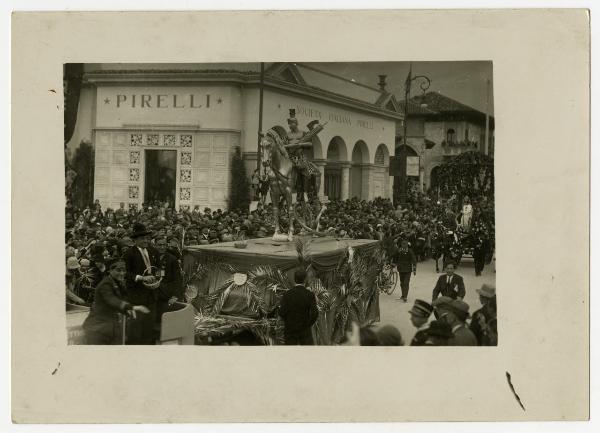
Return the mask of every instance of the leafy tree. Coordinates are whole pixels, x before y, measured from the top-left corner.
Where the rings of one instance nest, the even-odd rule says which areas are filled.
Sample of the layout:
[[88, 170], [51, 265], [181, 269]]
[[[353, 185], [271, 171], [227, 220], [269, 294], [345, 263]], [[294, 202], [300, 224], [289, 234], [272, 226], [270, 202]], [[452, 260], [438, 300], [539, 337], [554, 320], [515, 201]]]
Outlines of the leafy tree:
[[230, 168], [231, 172], [230, 181], [230, 190], [228, 204], [229, 209], [235, 211], [247, 211], [250, 203], [250, 183], [247, 176], [245, 166], [241, 155], [241, 151], [240, 147], [236, 147], [233, 154]]
[[471, 197], [484, 196], [490, 199], [494, 197], [494, 163], [493, 158], [476, 151], [469, 151], [461, 154], [453, 158], [439, 167], [436, 185], [432, 185], [433, 189], [440, 188], [440, 194], [444, 197], [448, 197], [455, 193], [457, 194], [460, 203], [463, 197], [467, 195]]
[[82, 141], [76, 151], [72, 163], [73, 170], [77, 173], [76, 180], [73, 185], [72, 189], [73, 203], [77, 207], [82, 208], [93, 203], [94, 157], [94, 149], [91, 143]]

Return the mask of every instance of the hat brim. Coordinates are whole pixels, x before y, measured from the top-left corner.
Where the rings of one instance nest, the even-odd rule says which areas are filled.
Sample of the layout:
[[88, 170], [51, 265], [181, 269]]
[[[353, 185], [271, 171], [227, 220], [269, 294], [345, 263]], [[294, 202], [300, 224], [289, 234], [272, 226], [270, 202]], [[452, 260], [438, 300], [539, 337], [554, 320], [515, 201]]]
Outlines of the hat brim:
[[140, 237], [150, 235], [152, 232], [148, 230], [146, 230], [146, 231], [134, 233], [130, 236], [131, 239], [135, 239]]
[[494, 294], [484, 291], [480, 289], [476, 289], [476, 292], [481, 296], [488, 298], [492, 298], [496, 296], [495, 292]]
[[425, 312], [418, 310], [412, 309], [408, 311], [409, 314], [417, 316], [424, 318], [430, 317]]

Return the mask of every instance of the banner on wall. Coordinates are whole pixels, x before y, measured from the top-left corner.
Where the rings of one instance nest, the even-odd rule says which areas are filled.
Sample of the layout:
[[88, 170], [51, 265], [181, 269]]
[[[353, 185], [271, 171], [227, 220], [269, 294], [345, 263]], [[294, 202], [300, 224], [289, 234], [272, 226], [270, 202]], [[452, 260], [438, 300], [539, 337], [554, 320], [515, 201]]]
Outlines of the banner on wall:
[[416, 156], [408, 156], [407, 159], [406, 170], [407, 176], [419, 176], [420, 161], [420, 157]]

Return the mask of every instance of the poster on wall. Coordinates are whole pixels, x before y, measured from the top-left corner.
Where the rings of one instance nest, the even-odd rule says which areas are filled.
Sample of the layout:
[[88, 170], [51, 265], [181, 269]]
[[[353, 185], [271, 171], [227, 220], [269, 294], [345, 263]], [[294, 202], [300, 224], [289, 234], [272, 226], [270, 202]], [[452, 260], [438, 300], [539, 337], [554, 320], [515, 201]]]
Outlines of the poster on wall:
[[420, 158], [421, 157], [417, 157], [409, 156], [407, 158], [406, 168], [407, 172], [407, 176], [419, 176]]

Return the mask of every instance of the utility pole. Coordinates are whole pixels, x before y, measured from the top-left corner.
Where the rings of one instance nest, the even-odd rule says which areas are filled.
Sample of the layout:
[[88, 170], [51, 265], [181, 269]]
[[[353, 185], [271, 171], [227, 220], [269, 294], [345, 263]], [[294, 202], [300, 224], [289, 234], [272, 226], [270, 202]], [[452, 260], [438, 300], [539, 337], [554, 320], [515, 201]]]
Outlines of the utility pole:
[[490, 81], [488, 78], [486, 81], [486, 96], [485, 125], [485, 134], [484, 151], [484, 155], [488, 155], [489, 149], [489, 115], [490, 93]]
[[260, 159], [261, 149], [260, 150], [261, 143], [261, 139], [263, 115], [263, 104], [264, 82], [264, 62], [261, 62], [260, 75], [259, 101], [259, 118], [257, 144], [257, 169], [260, 169], [260, 165], [261, 163]]

